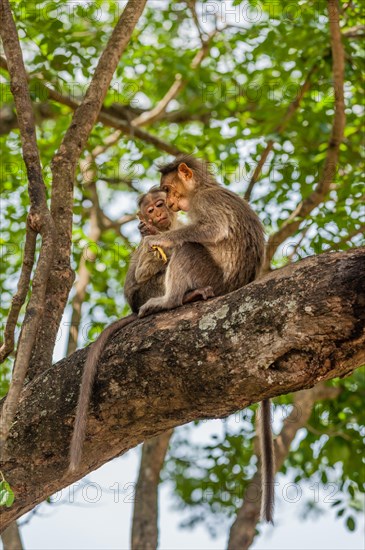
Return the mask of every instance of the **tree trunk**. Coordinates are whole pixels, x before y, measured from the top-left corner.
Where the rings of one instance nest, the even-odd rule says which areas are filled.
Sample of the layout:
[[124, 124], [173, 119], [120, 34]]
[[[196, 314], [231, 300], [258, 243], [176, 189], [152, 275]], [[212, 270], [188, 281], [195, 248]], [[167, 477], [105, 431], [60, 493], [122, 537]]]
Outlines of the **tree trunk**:
[[23, 389], [17, 416], [5, 448], [2, 471], [15, 493], [16, 499], [12, 507], [2, 512], [1, 529], [52, 494], [141, 442], [179, 425], [198, 419], [223, 417], [263, 399], [310, 387], [323, 380], [346, 376], [365, 362], [365, 247], [341, 253], [330, 253], [309, 258], [273, 273], [231, 294], [202, 303], [197, 303], [136, 321], [115, 335], [107, 346], [100, 362], [89, 415], [88, 435], [79, 472], [72, 476], [67, 475], [68, 453], [81, 375], [87, 349], [78, 351], [41, 374]]
[[132, 528], [132, 535], [131, 546], [132, 550], [155, 550], [158, 545], [158, 488], [160, 480], [160, 473], [163, 466], [166, 454], [172, 433], [172, 429], [157, 437], [147, 440], [143, 445], [139, 475], [136, 487]]

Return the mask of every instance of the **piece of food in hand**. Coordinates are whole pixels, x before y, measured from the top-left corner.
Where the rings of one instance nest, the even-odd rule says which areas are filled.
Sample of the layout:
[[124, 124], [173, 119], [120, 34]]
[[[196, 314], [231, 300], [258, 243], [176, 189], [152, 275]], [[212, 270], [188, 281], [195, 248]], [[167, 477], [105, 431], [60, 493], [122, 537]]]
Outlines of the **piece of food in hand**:
[[160, 246], [154, 245], [151, 247], [156, 255], [165, 263], [167, 263], [167, 257], [164, 251]]

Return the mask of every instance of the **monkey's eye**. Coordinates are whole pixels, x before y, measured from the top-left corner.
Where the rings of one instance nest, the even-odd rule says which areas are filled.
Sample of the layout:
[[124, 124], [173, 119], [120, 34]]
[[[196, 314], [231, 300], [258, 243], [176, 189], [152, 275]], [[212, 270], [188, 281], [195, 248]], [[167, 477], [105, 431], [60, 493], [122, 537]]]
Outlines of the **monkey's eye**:
[[159, 201], [154, 205], [158, 208], [161, 208], [164, 204], [164, 202], [163, 201]]
[[163, 186], [162, 189], [163, 192], [168, 193], [169, 192], [169, 188], [167, 186]]
[[147, 209], [147, 213], [151, 214], [152, 212], [153, 214], [153, 209], [154, 211], [153, 207], [151, 207]]

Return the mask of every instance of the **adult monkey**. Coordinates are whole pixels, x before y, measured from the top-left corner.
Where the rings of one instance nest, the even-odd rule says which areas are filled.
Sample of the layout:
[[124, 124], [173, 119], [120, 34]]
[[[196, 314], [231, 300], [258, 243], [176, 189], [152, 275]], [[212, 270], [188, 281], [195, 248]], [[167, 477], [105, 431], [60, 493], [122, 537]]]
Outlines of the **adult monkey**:
[[[126, 278], [124, 290], [126, 299], [132, 310], [133, 314], [114, 322], [104, 330], [90, 348], [84, 367], [80, 389], [73, 434], [70, 449], [70, 456], [69, 471], [76, 471], [81, 459], [83, 445], [86, 433], [87, 415], [98, 362], [108, 340], [115, 332], [136, 320], [139, 308], [151, 297], [160, 296], [164, 293], [164, 283], [166, 268], [166, 262], [157, 254], [152, 252], [150, 248], [144, 244], [144, 238], [132, 257]], [[142, 194], [138, 200], [139, 211], [138, 215], [141, 221], [138, 228], [143, 236], [160, 233], [179, 227], [175, 212], [168, 208], [166, 204], [166, 194], [158, 187], [152, 187], [147, 194]], [[200, 298], [205, 299], [213, 295], [210, 286], [189, 292], [183, 297], [184, 304]]]
[[[185, 293], [193, 289], [211, 285], [215, 296], [223, 295], [242, 287], [252, 281], [258, 276], [264, 257], [264, 232], [260, 220], [247, 203], [237, 195], [220, 186], [209, 171], [207, 164], [188, 156], [178, 156], [176, 160], [160, 168], [161, 176], [161, 189], [167, 193], [167, 205], [175, 212], [182, 210], [187, 212], [191, 223], [186, 226], [159, 235], [146, 237], [146, 243], [150, 246], [157, 246], [172, 250], [171, 258], [166, 272], [164, 296], [149, 299], [139, 310], [140, 317], [156, 312], [181, 306]], [[272, 522], [274, 497], [274, 454], [271, 427], [271, 413], [270, 400], [264, 400], [261, 409], [261, 438], [262, 488], [262, 514], [266, 521]]]

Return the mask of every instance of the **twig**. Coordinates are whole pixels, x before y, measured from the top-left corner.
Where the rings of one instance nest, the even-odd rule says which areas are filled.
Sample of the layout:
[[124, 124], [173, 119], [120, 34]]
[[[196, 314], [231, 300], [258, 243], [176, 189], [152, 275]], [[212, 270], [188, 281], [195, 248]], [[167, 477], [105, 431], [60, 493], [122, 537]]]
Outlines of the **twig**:
[[342, 35], [347, 38], [357, 39], [358, 38], [363, 38], [365, 35], [365, 25], [363, 25], [359, 24], [347, 29], [342, 32]]
[[[49, 211], [47, 207], [46, 194], [37, 144], [35, 126], [31, 100], [27, 83], [27, 78], [16, 28], [8, 0], [0, 0], [0, 16], [1, 28], [0, 32], [9, 69], [11, 87], [17, 112], [21, 139], [23, 156], [27, 171], [28, 179], [28, 190], [31, 206], [26, 225], [32, 229], [28, 236], [26, 265], [22, 271], [19, 283], [19, 291], [20, 300], [27, 294], [32, 266], [32, 260], [30, 256], [34, 248], [35, 233], [41, 233], [42, 243], [34, 278], [31, 297], [26, 310], [18, 345], [11, 384], [2, 410], [0, 426], [0, 455], [7, 439], [16, 411], [21, 390], [23, 386], [36, 336], [37, 329], [40, 323], [44, 309], [46, 286], [53, 257], [54, 225]], [[18, 303], [12, 315], [12, 323], [19, 312], [20, 308]]]
[[345, 62], [344, 51], [341, 39], [341, 34], [339, 22], [338, 4], [337, 0], [328, 0], [328, 9], [333, 65], [333, 72], [335, 99], [335, 112], [331, 136], [328, 146], [327, 154], [322, 174], [318, 183], [311, 195], [301, 202], [283, 224], [279, 230], [270, 236], [268, 243], [264, 271], [269, 271], [271, 261], [278, 246], [290, 236], [296, 232], [305, 217], [317, 206], [324, 200], [335, 176], [339, 153], [340, 145], [343, 139], [346, 118], [345, 117], [344, 90], [344, 72]]
[[[107, 108], [102, 108], [97, 117], [97, 121], [102, 122], [104, 125], [118, 129], [125, 135], [139, 139], [144, 142], [152, 145], [160, 150], [176, 156], [177, 155], [182, 152], [180, 149], [164, 141], [158, 137], [138, 127], [133, 127], [130, 121], [122, 120], [109, 113]], [[75, 110], [81, 105], [81, 100], [77, 100], [62, 94], [40, 79], [37, 80], [42, 83], [42, 84], [50, 99], [58, 103], [68, 106], [70, 109]], [[3, 69], [8, 70], [6, 60], [0, 56], [0, 65]]]
[[[172, 99], [176, 98], [189, 81], [187, 79], [183, 79], [181, 74], [176, 74], [174, 82], [164, 96], [154, 108], [149, 111], [143, 113], [134, 119], [133, 119], [131, 123], [133, 127], [138, 127], [149, 124], [160, 118], [164, 115], [168, 106]], [[194, 57], [191, 63], [190, 67], [193, 72], [201, 63], [209, 51], [209, 46], [212, 39], [216, 33], [216, 31], [203, 40], [202, 37], [202, 46], [201, 48]]]
[[[274, 133], [279, 134], [283, 132], [291, 119], [299, 107], [304, 96], [311, 86], [311, 77], [318, 69], [318, 65], [314, 65], [310, 70], [296, 98], [290, 104], [280, 124], [274, 129]], [[245, 200], [250, 201], [252, 191], [255, 184], [259, 178], [263, 167], [269, 154], [272, 150], [275, 142], [273, 139], [270, 139], [261, 155], [250, 181], [244, 196]]]
[[25, 301], [29, 287], [30, 279], [35, 257], [36, 243], [37, 233], [32, 228], [29, 223], [29, 219], [27, 219], [25, 245], [20, 277], [18, 282], [17, 291], [12, 300], [11, 306], [4, 331], [4, 341], [0, 349], [0, 363], [2, 363], [12, 352], [14, 348], [14, 334], [20, 311]]
[[364, 234], [365, 232], [365, 224], [361, 224], [359, 228], [353, 230], [352, 232], [345, 236], [341, 238], [342, 239], [338, 242], [333, 244], [330, 248], [332, 250], [340, 250], [343, 246], [349, 242], [351, 242], [352, 238], [360, 234]]

